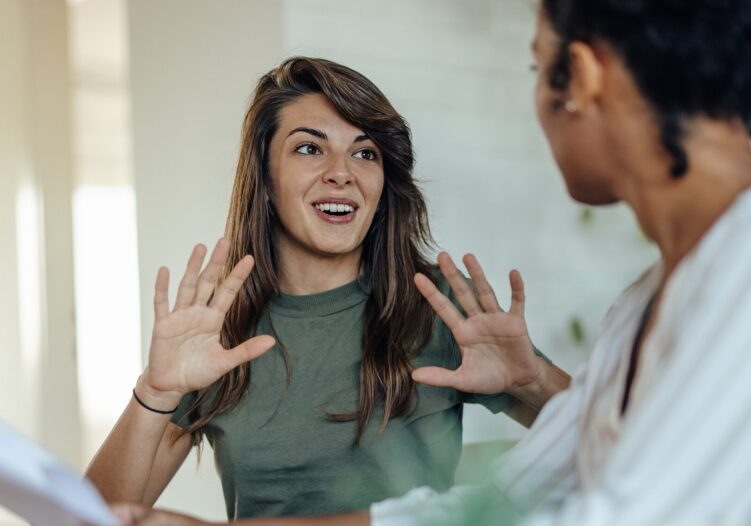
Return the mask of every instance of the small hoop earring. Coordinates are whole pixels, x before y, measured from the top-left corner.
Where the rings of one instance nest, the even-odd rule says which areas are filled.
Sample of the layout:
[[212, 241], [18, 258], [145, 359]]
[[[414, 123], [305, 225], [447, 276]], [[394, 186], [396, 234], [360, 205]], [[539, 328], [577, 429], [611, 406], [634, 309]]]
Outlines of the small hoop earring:
[[566, 100], [564, 107], [567, 112], [572, 114], [577, 112], [578, 108], [576, 104], [573, 100], [568, 100], [567, 102]]

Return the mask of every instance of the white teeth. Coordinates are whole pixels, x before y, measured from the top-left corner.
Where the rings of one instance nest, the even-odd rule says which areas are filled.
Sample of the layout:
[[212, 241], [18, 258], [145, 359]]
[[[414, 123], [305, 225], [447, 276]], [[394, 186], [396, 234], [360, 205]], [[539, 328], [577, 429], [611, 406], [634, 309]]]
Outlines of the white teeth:
[[320, 203], [315, 205], [318, 210], [326, 212], [349, 213], [354, 211], [354, 207], [350, 205], [346, 204], [328, 203]]

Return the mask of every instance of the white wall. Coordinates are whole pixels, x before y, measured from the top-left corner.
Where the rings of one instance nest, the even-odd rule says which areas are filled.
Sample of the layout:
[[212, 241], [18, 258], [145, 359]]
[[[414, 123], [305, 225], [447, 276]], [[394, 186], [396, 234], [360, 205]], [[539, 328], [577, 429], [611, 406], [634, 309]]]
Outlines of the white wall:
[[29, 395], [21, 343], [19, 297], [16, 204], [21, 181], [30, 175], [27, 129], [26, 86], [28, 49], [26, 43], [26, 12], [21, 1], [0, 3], [0, 34], [4, 35], [3, 44], [0, 48], [0, 67], [4, 73], [0, 77], [0, 131], [0, 244], [3, 254], [0, 260], [0, 323], [3, 347], [0, 351], [0, 357], [3, 365], [0, 369], [0, 416], [12, 423], [20, 430], [28, 434], [35, 434], [36, 426], [34, 416], [29, 406], [17, 403], [16, 398], [29, 400]]
[[[3, 363], [0, 393], [2, 416], [77, 467], [80, 462], [76, 380], [70, 196], [72, 181], [69, 135], [70, 130], [66, 10], [64, 1], [8, 1], [1, 3], [0, 21], [3, 44], [0, 53], [0, 115], [0, 180], [2, 205], [3, 293], [0, 302], [3, 312]], [[34, 367], [27, 371], [25, 364]]]
[[[268, 1], [226, 0], [220, 4], [207, 0], [197, 0], [187, 3], [180, 0], [135, 0], [129, 3], [134, 176], [138, 211], [138, 235], [142, 308], [143, 348], [147, 353], [153, 319], [151, 302], [156, 271], [160, 265], [168, 265], [172, 275], [171, 289], [173, 296], [192, 246], [200, 241], [211, 246], [223, 233], [239, 147], [241, 124], [251, 92], [258, 78], [281, 60], [281, 3]], [[207, 450], [197, 476], [195, 459], [189, 458], [159, 504], [194, 512], [206, 518], [226, 519], [219, 481], [213, 470], [212, 453]]]
[[134, 169], [138, 208], [138, 225], [144, 336], [144, 351], [147, 347], [152, 319], [150, 300], [153, 295], [153, 282], [159, 265], [168, 265], [173, 273], [173, 281], [181, 275], [192, 246], [199, 242], [213, 244], [223, 232], [239, 147], [241, 124], [252, 90], [258, 78], [277, 63], [281, 55], [281, 27], [278, 2], [231, 0], [222, 2], [220, 8], [214, 1], [198, 0], [187, 3], [177, 0], [153, 1], [135, 0], [129, 4]]
[[40, 193], [43, 212], [41, 220], [42, 294], [41, 380], [39, 386], [41, 397], [40, 439], [56, 453], [75, 466], [81, 464], [75, 345], [75, 318], [72, 240], [71, 196], [73, 185], [71, 146], [70, 86], [67, 41], [67, 7], [63, 0], [27, 1], [31, 13], [30, 40], [31, 50], [29, 94], [30, 139], [34, 178]]
[[[66, 6], [64, 0], [4, 0], [0, 5], [0, 258], [0, 336], [0, 419], [42, 444], [76, 468], [80, 468], [80, 436], [76, 379], [70, 195], [72, 183], [69, 135], [70, 128]], [[19, 524], [0, 509], [0, 524]]]

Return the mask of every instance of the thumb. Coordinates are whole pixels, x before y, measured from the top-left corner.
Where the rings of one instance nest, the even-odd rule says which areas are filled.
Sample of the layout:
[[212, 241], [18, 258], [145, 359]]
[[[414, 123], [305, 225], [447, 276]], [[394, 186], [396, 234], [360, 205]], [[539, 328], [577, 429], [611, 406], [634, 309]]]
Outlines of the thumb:
[[412, 372], [412, 377], [414, 381], [438, 387], [451, 387], [459, 389], [459, 376], [457, 371], [432, 366], [430, 367], [423, 367], [416, 369]]
[[273, 347], [276, 342], [273, 337], [266, 335], [261, 335], [249, 339], [235, 347], [229, 351], [222, 351], [223, 361], [226, 367], [227, 371], [231, 370], [242, 364], [255, 359], [263, 354]]

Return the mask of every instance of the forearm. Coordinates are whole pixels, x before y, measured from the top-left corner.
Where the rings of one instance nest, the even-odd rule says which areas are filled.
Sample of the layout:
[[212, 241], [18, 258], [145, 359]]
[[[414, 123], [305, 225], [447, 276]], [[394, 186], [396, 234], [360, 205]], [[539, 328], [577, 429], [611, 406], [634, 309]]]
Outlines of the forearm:
[[564, 371], [554, 365], [543, 362], [543, 365], [537, 378], [532, 382], [514, 389], [510, 392], [520, 403], [529, 408], [529, 411], [525, 411], [525, 418], [529, 416], [530, 412], [535, 416], [550, 399], [559, 392], [568, 388], [572, 378]]
[[[93, 483], [108, 502], [119, 501], [142, 503], [158, 449], [170, 420], [170, 415], [164, 415], [147, 410], [132, 398], [118, 421], [93, 459], [87, 470], [86, 475]], [[155, 407], [170, 409], [179, 402], [179, 397], [176, 402], [174, 397], [158, 399], [139, 383], [136, 390], [144, 402]]]

